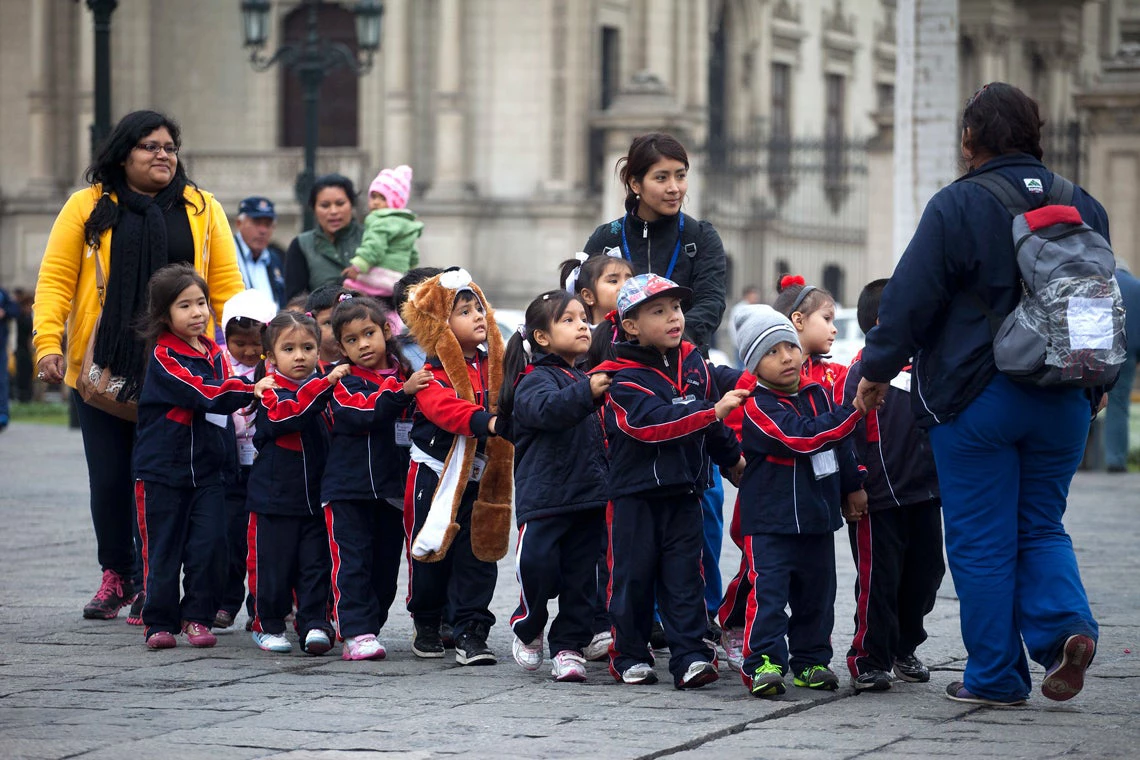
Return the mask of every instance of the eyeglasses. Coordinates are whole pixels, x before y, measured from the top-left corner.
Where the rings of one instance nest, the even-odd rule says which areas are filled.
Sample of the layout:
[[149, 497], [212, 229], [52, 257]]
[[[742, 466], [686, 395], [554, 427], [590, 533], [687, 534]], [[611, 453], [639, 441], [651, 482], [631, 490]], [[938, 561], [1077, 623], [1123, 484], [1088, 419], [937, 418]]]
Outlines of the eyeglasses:
[[152, 155], [156, 155], [161, 151], [169, 155], [177, 155], [180, 147], [172, 143], [162, 144], [151, 142], [146, 143], [141, 143], [135, 146], [136, 148], [144, 151]]

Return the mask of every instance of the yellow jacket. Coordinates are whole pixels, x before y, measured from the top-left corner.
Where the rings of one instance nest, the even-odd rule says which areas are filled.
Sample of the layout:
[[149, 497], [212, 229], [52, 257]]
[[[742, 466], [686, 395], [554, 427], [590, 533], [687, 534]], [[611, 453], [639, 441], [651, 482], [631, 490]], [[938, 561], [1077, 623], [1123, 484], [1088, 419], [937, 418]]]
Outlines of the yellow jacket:
[[[37, 363], [45, 356], [63, 353], [62, 347], [66, 321], [67, 348], [65, 383], [74, 388], [86, 348], [102, 308], [96, 284], [96, 255], [100, 256], [104, 277], [110, 277], [111, 229], [102, 233], [97, 251], [88, 248], [84, 240], [84, 225], [102, 194], [101, 185], [95, 185], [73, 193], [54, 222], [40, 268], [35, 294], [33, 339]], [[188, 201], [187, 212], [195, 246], [195, 268], [209, 284], [213, 315], [220, 315], [226, 301], [245, 287], [237, 264], [235, 243], [224, 210], [211, 194], [204, 191], [205, 209], [198, 213], [195, 208], [203, 206], [198, 191], [188, 185], [184, 194]], [[208, 333], [213, 337], [213, 320]]]

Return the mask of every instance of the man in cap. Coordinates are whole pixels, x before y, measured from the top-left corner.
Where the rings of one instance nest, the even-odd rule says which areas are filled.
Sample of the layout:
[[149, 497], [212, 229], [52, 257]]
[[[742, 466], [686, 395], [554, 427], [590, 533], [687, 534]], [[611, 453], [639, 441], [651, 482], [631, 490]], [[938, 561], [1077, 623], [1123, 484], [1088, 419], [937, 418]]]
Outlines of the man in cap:
[[235, 233], [238, 263], [246, 287], [260, 291], [272, 298], [279, 308], [284, 308], [284, 272], [282, 252], [271, 244], [270, 240], [275, 229], [276, 215], [274, 205], [269, 199], [258, 196], [244, 198], [239, 205]]

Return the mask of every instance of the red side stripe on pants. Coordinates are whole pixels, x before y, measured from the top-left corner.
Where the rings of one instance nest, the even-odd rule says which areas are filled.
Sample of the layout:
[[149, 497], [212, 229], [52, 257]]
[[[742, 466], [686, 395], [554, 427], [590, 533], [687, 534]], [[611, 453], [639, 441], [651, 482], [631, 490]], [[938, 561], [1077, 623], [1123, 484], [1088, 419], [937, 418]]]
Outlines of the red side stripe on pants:
[[339, 605], [341, 598], [341, 593], [338, 582], [338, 575], [341, 564], [339, 546], [336, 541], [334, 531], [334, 518], [331, 503], [325, 505], [324, 510], [332, 563], [331, 576], [331, 584], [334, 598], [333, 605], [338, 637], [340, 636], [339, 617]]
[[415, 484], [420, 465], [416, 462], [411, 462], [409, 468], [405, 489], [403, 519], [405, 538], [405, 556], [407, 565], [408, 585], [405, 600], [405, 606], [410, 603], [412, 595], [413, 575], [413, 559], [411, 549], [411, 543], [413, 539], [412, 533], [414, 529], [415, 513]]
[[[756, 587], [757, 574], [755, 570], [752, 537], [747, 535], [743, 539], [743, 550], [748, 566], [748, 577], [751, 587], [748, 596], [746, 617], [744, 632], [743, 659], [747, 660], [752, 654], [751, 645], [753, 626], [757, 610]], [[752, 674], [745, 672], [742, 667], [741, 678], [745, 687], [750, 688]]]
[[526, 529], [528, 523], [524, 523], [519, 529], [516, 547], [516, 579], [519, 585], [519, 607], [523, 612], [519, 615], [510, 617], [510, 625], [513, 627], [516, 622], [526, 619], [530, 614], [530, 609], [525, 594], [525, 589], [522, 577], [521, 560], [523, 548], [523, 542]]
[[259, 598], [257, 586], [258, 578], [257, 531], [257, 514], [251, 512], [248, 517], [247, 528], [247, 557], [246, 561], [247, 567], [247, 581], [250, 592], [254, 597], [254, 617], [251, 624], [253, 631], [262, 632], [258, 610], [257, 598]]
[[[612, 500], [607, 502], [606, 512], [607, 546], [607, 565], [609, 572], [606, 593], [606, 610], [610, 609], [612, 602], [614, 559], [612, 529], [614, 505]], [[621, 675], [614, 667], [614, 659], [621, 655], [616, 646], [616, 630], [611, 623], [611, 641], [608, 664], [610, 675], [617, 680], [621, 680]]]
[[867, 654], [864, 648], [864, 644], [868, 629], [868, 615], [872, 568], [872, 531], [870, 514], [856, 523], [857, 571], [856, 630], [851, 644], [855, 654], [847, 658], [849, 669], [853, 676], [858, 676], [858, 661]]
[[737, 572], [727, 585], [717, 616], [722, 627], [728, 627], [727, 622], [739, 606], [747, 604], [747, 592], [744, 582], [748, 572], [748, 563], [744, 551], [744, 544], [740, 529], [740, 498], [738, 494], [734, 507], [734, 511], [730, 523], [730, 536], [733, 542], [741, 551], [741, 561]]
[[[146, 589], [149, 578], [149, 539], [145, 511], [145, 483], [141, 480], [135, 480], [135, 496], [137, 520], [142, 546], [143, 572], [143, 592], [145, 601]], [[143, 634], [149, 635], [149, 627]]]

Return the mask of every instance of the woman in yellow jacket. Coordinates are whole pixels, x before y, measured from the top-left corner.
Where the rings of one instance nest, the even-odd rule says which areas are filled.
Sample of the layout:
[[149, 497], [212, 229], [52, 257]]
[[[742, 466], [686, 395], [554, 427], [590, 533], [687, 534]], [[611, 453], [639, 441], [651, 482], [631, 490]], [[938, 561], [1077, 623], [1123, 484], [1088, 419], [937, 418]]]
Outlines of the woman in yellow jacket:
[[[153, 111], [137, 111], [124, 116], [107, 138], [85, 176], [91, 186], [72, 194], [53, 224], [36, 286], [33, 338], [39, 379], [74, 388], [86, 348], [98, 323], [93, 361], [128, 380], [123, 397], [137, 397], [146, 367], [146, 348], [137, 335], [137, 318], [146, 311], [146, 286], [152, 273], [168, 263], [190, 262], [209, 284], [213, 314], [220, 315], [225, 301], [243, 289], [230, 227], [221, 204], [190, 181], [178, 159], [180, 129], [172, 119]], [[90, 479], [91, 509], [103, 578], [100, 589], [84, 609], [84, 618], [112, 619], [122, 607], [134, 602], [127, 622], [141, 625], [141, 580], [131, 465], [135, 425], [86, 404], [74, 394]], [[101, 266], [106, 288], [97, 288], [96, 264]]]

